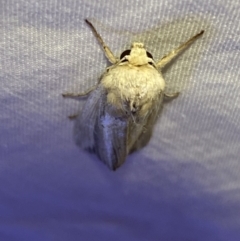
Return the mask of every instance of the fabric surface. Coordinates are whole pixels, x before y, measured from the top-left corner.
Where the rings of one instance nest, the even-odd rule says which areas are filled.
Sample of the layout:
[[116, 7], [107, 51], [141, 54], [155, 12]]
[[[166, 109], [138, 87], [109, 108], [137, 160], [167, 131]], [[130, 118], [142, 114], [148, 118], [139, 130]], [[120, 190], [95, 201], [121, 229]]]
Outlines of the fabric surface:
[[[177, 240], [234, 241], [240, 240], [240, 169], [239, 165], [240, 153], [239, 143], [240, 139], [240, 85], [239, 76], [240, 52], [239, 42], [240, 30], [239, 23], [240, 1], [173, 0], [163, 1], [154, 0], [118, 1], [103, 0], [99, 1], [75, 0], [1, 0], [0, 5], [0, 179], [0, 240], [6, 241], [95, 240], [137, 240], [156, 240], [173, 241]], [[96, 83], [108, 64], [103, 52], [91, 31], [83, 20], [89, 18], [113, 52], [117, 55], [130, 46], [133, 41], [143, 41], [156, 60], [204, 28], [204, 35], [162, 71], [169, 91], [181, 91], [180, 97], [165, 105], [155, 128], [150, 143], [143, 149], [129, 156], [124, 165], [115, 172], [110, 171], [96, 156], [80, 150], [73, 141], [73, 122], [68, 120], [67, 115], [79, 113], [85, 100], [63, 99], [61, 94], [67, 92], [82, 92]]]

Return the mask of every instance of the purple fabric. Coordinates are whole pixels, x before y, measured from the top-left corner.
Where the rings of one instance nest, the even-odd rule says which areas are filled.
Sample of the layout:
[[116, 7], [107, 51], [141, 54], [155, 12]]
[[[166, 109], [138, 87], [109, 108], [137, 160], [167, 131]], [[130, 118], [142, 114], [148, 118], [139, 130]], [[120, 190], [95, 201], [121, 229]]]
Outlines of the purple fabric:
[[[11, 0], [1, 1], [0, 8], [0, 188], [0, 240], [13, 241], [118, 240], [128, 240], [135, 241], [151, 240], [178, 241], [182, 240], [227, 241], [240, 240], [240, 163], [240, 96], [239, 13], [240, 3], [236, 1], [205, 1], [178, 0], [160, 1], [155, 0], [143, 1], [115, 1], [105, 0], [99, 1], [49, 0]], [[81, 92], [94, 85], [108, 64], [100, 47], [89, 28], [84, 22], [84, 18], [90, 18], [109, 47], [117, 55], [130, 46], [132, 41], [143, 41], [156, 60], [201, 30], [205, 29], [205, 35], [162, 71], [170, 92], [180, 91], [181, 95], [170, 103], [166, 104], [155, 128], [154, 134], [147, 147], [129, 156], [124, 165], [115, 172], [110, 171], [95, 155], [81, 151], [73, 141], [73, 123], [67, 119], [68, 115], [79, 113], [85, 102], [71, 99], [63, 99], [61, 94], [65, 92]]]

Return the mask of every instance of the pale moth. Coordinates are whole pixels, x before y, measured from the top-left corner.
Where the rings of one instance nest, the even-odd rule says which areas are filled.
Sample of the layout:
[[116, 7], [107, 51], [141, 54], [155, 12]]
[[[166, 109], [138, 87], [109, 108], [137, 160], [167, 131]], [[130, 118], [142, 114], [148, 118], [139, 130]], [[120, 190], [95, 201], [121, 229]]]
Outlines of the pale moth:
[[159, 69], [163, 68], [167, 64], [183, 50], [204, 33], [204, 31], [200, 32], [156, 62], [154, 60], [152, 56], [144, 47], [143, 43], [137, 42], [133, 43], [131, 49], [124, 51], [119, 58], [115, 57], [96, 30], [90, 21], [86, 20], [103, 49], [107, 58], [112, 65], [105, 70], [98, 83], [83, 93], [78, 94], [70, 93], [63, 94], [64, 97], [77, 97], [88, 96], [87, 101], [80, 115], [71, 117], [76, 117], [74, 133], [75, 141], [81, 148], [95, 153], [110, 169], [115, 170], [123, 164], [128, 154], [143, 147], [149, 142], [153, 129], [155, 123], [160, 112], [164, 97], [175, 98], [179, 93], [170, 94], [165, 92], [165, 82]]

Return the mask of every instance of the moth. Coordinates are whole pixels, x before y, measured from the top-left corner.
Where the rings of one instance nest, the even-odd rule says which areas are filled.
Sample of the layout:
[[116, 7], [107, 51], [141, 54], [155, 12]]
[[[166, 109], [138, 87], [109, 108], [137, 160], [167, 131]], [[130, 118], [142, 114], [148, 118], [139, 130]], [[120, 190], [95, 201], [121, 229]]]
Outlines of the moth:
[[82, 149], [96, 153], [100, 160], [104, 162], [111, 170], [115, 170], [123, 164], [128, 154], [145, 146], [149, 141], [162, 106], [164, 97], [171, 98], [177, 97], [179, 93], [165, 93], [165, 83], [160, 70], [182, 51], [203, 34], [204, 30], [200, 32], [159, 60], [155, 62], [151, 53], [146, 50], [143, 43], [137, 42], [132, 43], [131, 49], [124, 50], [119, 58], [115, 57], [111, 50], [104, 42], [91, 22], [87, 19], [85, 20], [102, 47], [106, 57], [112, 65], [105, 70], [98, 83], [83, 93], [76, 94], [72, 93], [63, 94], [64, 97], [77, 97], [88, 96], [87, 101], [80, 115], [71, 117], [76, 117], [74, 132], [74, 137], [76, 142]]

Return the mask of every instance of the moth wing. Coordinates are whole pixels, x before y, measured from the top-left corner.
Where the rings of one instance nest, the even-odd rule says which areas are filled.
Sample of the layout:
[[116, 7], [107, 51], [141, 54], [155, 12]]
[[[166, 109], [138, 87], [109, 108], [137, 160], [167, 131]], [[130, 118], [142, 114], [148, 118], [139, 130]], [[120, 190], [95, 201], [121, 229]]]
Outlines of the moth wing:
[[134, 117], [127, 115], [124, 112], [117, 109], [112, 105], [108, 104], [106, 98], [106, 93], [101, 100], [102, 101], [95, 127], [94, 135], [95, 143], [95, 150], [99, 157], [104, 163], [108, 165], [110, 169], [114, 170], [123, 164], [129, 152], [132, 152], [141, 148], [145, 146], [149, 141], [151, 137], [154, 125], [155, 124], [162, 107], [163, 93], [161, 93], [158, 98], [154, 101], [152, 106], [149, 110], [149, 114], [147, 116], [144, 120], [139, 122], [134, 119]]
[[79, 116], [77, 117], [74, 128], [74, 137], [76, 144], [80, 146], [83, 149], [90, 151], [94, 151], [95, 146], [94, 139], [94, 135], [95, 127], [97, 120], [99, 112], [99, 110], [103, 108], [102, 97], [106, 95], [104, 88], [103, 89], [101, 85], [98, 85], [98, 87], [90, 93], [86, 102]]
[[127, 134], [128, 120], [121, 111], [117, 110], [113, 105], [107, 104], [107, 100], [102, 99], [103, 103], [96, 122], [94, 135], [95, 143], [95, 150], [100, 159], [107, 165], [110, 169], [115, 170], [124, 163], [127, 155]]
[[110, 169], [114, 170], [121, 165], [122, 165], [126, 158], [127, 154], [127, 149], [126, 145], [127, 141], [127, 130], [128, 122], [126, 118], [123, 118], [123, 114], [118, 112], [113, 106], [107, 103], [107, 93], [105, 89], [100, 83], [97, 88], [93, 91], [90, 94], [85, 105], [82, 110], [81, 114], [77, 117], [74, 129], [74, 133], [76, 144], [82, 148], [91, 152], [95, 152], [99, 157]]
[[114, 170], [123, 164], [129, 152], [132, 152], [145, 146], [148, 142], [152, 134], [153, 128], [161, 108], [163, 95], [161, 94], [159, 98], [150, 110], [151, 111], [144, 121], [140, 122], [135, 122], [134, 119], [128, 116], [122, 111], [121, 111], [112, 105], [107, 103], [107, 91], [100, 83], [95, 90], [91, 92], [83, 109], [76, 121], [74, 132], [76, 143], [82, 148], [86, 150], [95, 152], [99, 157], [110, 169]]
[[[137, 133], [139, 134], [131, 135], [135, 137], [132, 141], [131, 147], [129, 152], [131, 153], [142, 148], [147, 145], [152, 135], [153, 129], [163, 105], [162, 106], [163, 98], [163, 93], [161, 93], [159, 97], [155, 102], [152, 107], [150, 113], [143, 123], [140, 125], [141, 127], [135, 125], [132, 122], [133, 128], [131, 132], [132, 133]], [[139, 132], [140, 129], [140, 134]]]

